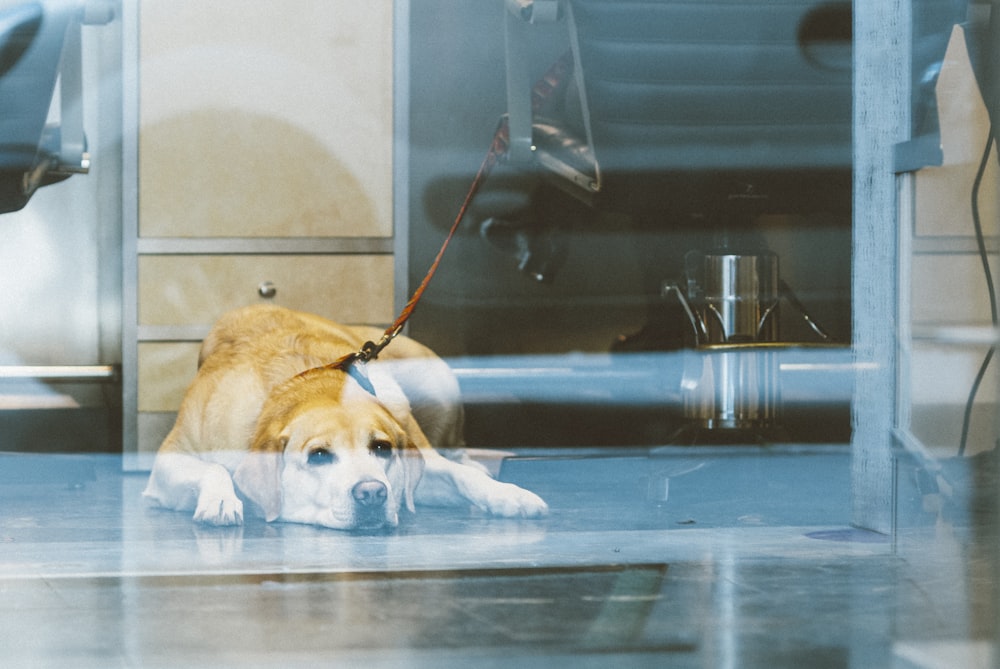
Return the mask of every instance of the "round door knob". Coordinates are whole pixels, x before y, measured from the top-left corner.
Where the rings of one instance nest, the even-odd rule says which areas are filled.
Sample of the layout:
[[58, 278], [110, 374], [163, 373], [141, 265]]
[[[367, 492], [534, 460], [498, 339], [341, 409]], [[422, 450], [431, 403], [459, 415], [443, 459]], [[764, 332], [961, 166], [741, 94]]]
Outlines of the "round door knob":
[[270, 281], [262, 281], [258, 287], [258, 294], [263, 298], [269, 299], [274, 297], [277, 293], [277, 289], [274, 283]]

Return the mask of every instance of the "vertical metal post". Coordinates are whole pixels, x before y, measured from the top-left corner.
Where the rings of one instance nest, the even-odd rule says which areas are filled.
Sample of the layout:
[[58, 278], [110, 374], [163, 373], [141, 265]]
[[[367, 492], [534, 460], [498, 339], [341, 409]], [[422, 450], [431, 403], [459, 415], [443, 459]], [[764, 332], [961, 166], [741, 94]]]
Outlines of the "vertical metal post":
[[394, 313], [400, 313], [406, 305], [410, 292], [408, 276], [409, 256], [410, 211], [409, 202], [410, 194], [409, 151], [410, 95], [410, 0], [395, 0], [393, 15], [393, 86], [392, 96], [394, 112], [393, 129], [393, 209]]
[[123, 466], [129, 470], [138, 468], [138, 340], [137, 254], [138, 234], [138, 148], [139, 116], [138, 84], [139, 78], [139, 3], [125, 2], [121, 5], [122, 19], [121, 65], [122, 69], [122, 135], [121, 139], [122, 219], [121, 251], [122, 275], [121, 295], [122, 351], [122, 420]]
[[854, 91], [853, 126], [854, 130], [853, 257], [853, 350], [858, 367], [852, 411], [852, 522], [859, 527], [885, 533], [892, 533], [893, 463], [891, 435], [895, 420], [897, 295], [897, 185], [893, 167], [894, 146], [910, 138], [910, 62], [911, 6], [906, 0], [867, 0], [854, 3]]

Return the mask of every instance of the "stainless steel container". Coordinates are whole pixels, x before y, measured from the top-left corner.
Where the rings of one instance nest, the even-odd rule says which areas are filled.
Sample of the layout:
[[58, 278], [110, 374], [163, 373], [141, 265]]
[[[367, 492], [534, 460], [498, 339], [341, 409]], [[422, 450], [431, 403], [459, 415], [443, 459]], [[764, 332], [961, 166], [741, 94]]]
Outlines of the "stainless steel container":
[[778, 421], [780, 406], [777, 353], [779, 338], [778, 304], [781, 297], [777, 256], [769, 252], [746, 254], [715, 252], [702, 256], [698, 270], [700, 282], [688, 280], [688, 295], [678, 286], [672, 286], [682, 304], [694, 330], [696, 345], [692, 351], [687, 352], [681, 390], [686, 418], [694, 424], [708, 429], [758, 429], [772, 427]]
[[764, 342], [778, 341], [778, 319], [775, 314], [780, 296], [778, 259], [775, 254], [767, 252], [750, 255], [727, 253], [713, 253], [705, 255], [703, 261], [703, 285], [700, 310], [707, 336], [703, 344]]
[[717, 344], [701, 346], [685, 353], [685, 362], [681, 385], [685, 417], [696, 426], [711, 429], [759, 429], [772, 427], [778, 422], [780, 411], [780, 395], [778, 352], [779, 343], [753, 343], [749, 344]]

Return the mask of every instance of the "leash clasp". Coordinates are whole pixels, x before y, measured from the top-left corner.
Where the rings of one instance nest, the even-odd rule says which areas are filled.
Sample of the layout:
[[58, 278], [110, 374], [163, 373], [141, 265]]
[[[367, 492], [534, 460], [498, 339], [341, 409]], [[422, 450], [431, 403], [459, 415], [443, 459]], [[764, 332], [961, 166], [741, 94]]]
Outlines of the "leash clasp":
[[366, 363], [377, 358], [383, 349], [386, 348], [399, 331], [397, 329], [390, 332], [385, 333], [378, 342], [368, 341], [363, 344], [358, 352], [353, 355], [353, 359]]

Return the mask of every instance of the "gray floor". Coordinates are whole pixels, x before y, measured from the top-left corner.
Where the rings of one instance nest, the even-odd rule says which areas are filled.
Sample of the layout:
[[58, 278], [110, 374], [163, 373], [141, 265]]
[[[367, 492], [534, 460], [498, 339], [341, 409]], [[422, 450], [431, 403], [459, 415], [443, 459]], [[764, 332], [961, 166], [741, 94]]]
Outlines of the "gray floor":
[[[958, 524], [918, 506], [895, 540], [849, 528], [848, 455], [844, 446], [775, 449], [733, 448], [526, 451], [504, 463], [499, 476], [534, 489], [547, 499], [553, 512], [543, 521], [497, 520], [466, 512], [421, 508], [393, 533], [363, 535], [253, 520], [235, 530], [196, 527], [186, 514], [146, 508], [139, 499], [145, 477], [123, 472], [116, 457], [12, 456], [3, 461], [7, 480], [0, 484], [0, 650], [3, 667], [403, 666], [408, 667], [468, 666], [881, 667], [985, 666], [993, 631], [992, 554], [961, 512]], [[918, 494], [902, 486], [901, 503]]]

